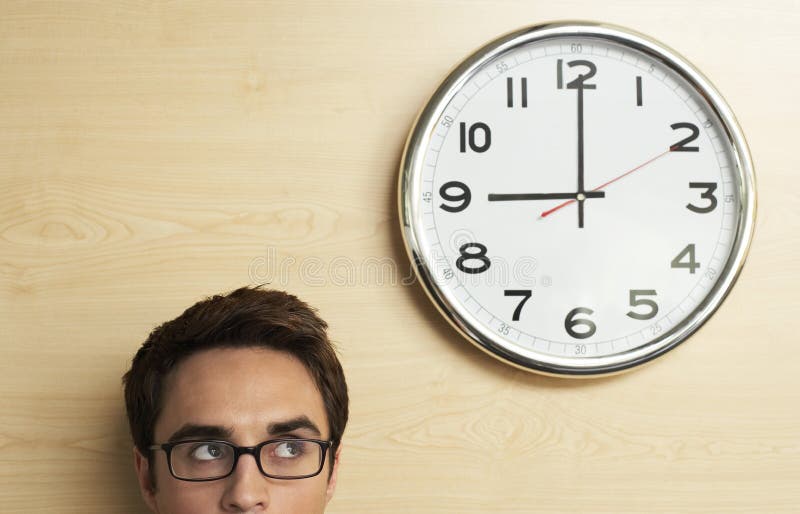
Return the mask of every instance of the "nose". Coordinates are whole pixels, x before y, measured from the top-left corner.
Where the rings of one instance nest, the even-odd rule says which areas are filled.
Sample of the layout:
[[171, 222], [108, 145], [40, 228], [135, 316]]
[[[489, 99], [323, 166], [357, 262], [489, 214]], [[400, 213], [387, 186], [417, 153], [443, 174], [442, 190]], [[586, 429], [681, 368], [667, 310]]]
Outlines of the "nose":
[[226, 486], [222, 501], [224, 512], [247, 513], [259, 513], [266, 512], [269, 504], [268, 485], [268, 479], [260, 471], [254, 456], [249, 454], [241, 454], [233, 473], [226, 480]]

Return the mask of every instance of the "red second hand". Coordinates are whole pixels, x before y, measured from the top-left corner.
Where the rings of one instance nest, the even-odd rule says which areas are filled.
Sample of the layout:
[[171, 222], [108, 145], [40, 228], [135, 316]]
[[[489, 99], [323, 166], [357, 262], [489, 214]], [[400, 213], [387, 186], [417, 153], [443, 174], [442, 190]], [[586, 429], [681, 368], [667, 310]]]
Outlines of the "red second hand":
[[[669, 149], [617, 177], [599, 186], [591, 191], [594, 192], [599, 190], [613, 183], [662, 157], [672, 151], [674, 147], [670, 147]], [[575, 198], [566, 201], [551, 209], [541, 213], [540, 218], [544, 218], [570, 204], [576, 202]]]

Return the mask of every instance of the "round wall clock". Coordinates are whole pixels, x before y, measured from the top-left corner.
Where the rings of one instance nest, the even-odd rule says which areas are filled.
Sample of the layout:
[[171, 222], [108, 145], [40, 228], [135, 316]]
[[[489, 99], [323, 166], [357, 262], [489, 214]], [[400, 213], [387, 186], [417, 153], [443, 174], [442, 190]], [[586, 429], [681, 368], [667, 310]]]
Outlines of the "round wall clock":
[[698, 329], [720, 305], [741, 271], [752, 235], [755, 215], [754, 173], [746, 142], [729, 107], [706, 78], [675, 51], [641, 34], [615, 26], [583, 22], [563, 22], [529, 27], [492, 41], [456, 66], [420, 113], [409, 136], [401, 164], [399, 195], [401, 223], [406, 246], [421, 283], [441, 313], [470, 341], [497, 358], [521, 368], [552, 375], [587, 376], [615, 373], [640, 365], [672, 349]]

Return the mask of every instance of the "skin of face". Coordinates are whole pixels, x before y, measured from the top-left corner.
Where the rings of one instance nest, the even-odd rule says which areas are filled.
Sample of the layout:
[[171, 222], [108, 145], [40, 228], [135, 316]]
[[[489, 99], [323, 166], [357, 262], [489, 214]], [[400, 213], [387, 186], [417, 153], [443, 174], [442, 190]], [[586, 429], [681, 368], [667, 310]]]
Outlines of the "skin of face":
[[[252, 446], [274, 437], [291, 436], [328, 440], [330, 435], [328, 421], [321, 394], [304, 365], [288, 353], [262, 348], [228, 348], [206, 350], [191, 356], [177, 366], [167, 377], [164, 385], [163, 408], [154, 428], [154, 444], [169, 442], [179, 430], [192, 435], [181, 439], [207, 436], [198, 432], [197, 427], [216, 427], [228, 433], [223, 437], [207, 437], [227, 440], [239, 446]], [[335, 456], [327, 454], [323, 471], [315, 477], [296, 480], [271, 479], [261, 474], [253, 455], [241, 455], [232, 476], [210, 482], [188, 482], [175, 479], [170, 475], [164, 450], [155, 450], [153, 460], [155, 484], [150, 481], [148, 460], [134, 448], [134, 462], [143, 498], [152, 511], [159, 514], [273, 513], [288, 514], [322, 514], [335, 491], [341, 444]], [[286, 421], [294, 425], [305, 425], [286, 431]], [[334, 460], [332, 474], [330, 470], [332, 456]]]

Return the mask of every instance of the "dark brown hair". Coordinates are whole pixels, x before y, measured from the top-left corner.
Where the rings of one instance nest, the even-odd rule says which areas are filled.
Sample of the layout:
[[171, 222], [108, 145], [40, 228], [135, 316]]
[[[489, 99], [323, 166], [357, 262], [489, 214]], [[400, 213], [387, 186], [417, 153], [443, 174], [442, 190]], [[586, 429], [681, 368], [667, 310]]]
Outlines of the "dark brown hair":
[[179, 363], [194, 353], [210, 348], [263, 347], [286, 352], [301, 361], [309, 372], [322, 396], [329, 424], [330, 439], [334, 442], [330, 452], [334, 455], [343, 434], [348, 417], [348, 392], [342, 368], [326, 332], [327, 324], [317, 316], [316, 311], [294, 296], [281, 291], [261, 289], [261, 286], [239, 288], [225, 295], [215, 295], [193, 305], [176, 318], [155, 328], [133, 358], [131, 367], [123, 377], [127, 414], [134, 444], [149, 460], [153, 454], [148, 447], [153, 444], [154, 428], [162, 407], [163, 384], [166, 377]]

